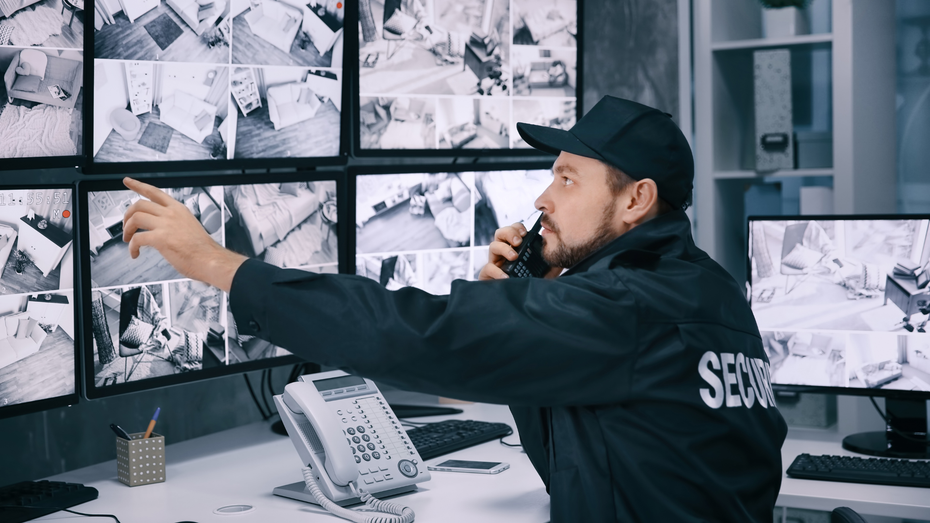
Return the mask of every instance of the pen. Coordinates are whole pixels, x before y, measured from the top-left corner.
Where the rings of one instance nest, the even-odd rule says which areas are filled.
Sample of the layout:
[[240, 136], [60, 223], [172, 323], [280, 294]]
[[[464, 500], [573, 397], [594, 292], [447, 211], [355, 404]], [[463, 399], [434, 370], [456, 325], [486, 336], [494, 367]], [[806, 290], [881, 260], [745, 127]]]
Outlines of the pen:
[[160, 412], [160, 407], [156, 409], [156, 410], [151, 420], [145, 433], [144, 438], [145, 439], [149, 438], [151, 435]]
[[115, 424], [110, 424], [110, 428], [115, 432], [117, 436], [124, 439], [131, 440], [131, 436], [122, 428]]

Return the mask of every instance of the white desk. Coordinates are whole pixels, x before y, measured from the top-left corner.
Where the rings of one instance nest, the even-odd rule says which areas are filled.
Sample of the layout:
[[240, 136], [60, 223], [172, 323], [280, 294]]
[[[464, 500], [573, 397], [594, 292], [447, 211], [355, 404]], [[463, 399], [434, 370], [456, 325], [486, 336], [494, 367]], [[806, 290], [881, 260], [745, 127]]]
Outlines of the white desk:
[[[777, 506], [825, 511], [830, 511], [841, 506], [849, 507], [861, 514], [923, 520], [930, 520], [930, 489], [923, 488], [890, 486], [795, 479], [784, 476], [777, 502]], [[834, 436], [825, 441], [802, 439], [805, 435], [802, 431], [791, 432], [782, 449], [783, 470], [786, 470], [797, 456], [803, 453], [815, 455], [834, 455], [863, 456], [842, 449], [840, 436]], [[812, 438], [819, 435], [811, 433]]]
[[[94, 501], [75, 508], [80, 512], [116, 514], [124, 523], [141, 522], [171, 523], [180, 521], [245, 523], [252, 522], [345, 521], [329, 515], [315, 506], [271, 495], [272, 488], [302, 480], [297, 454], [288, 438], [272, 434], [268, 423], [257, 423], [168, 446], [166, 450], [167, 467], [165, 483], [130, 488], [117, 481], [115, 460], [55, 476], [48, 479], [81, 483], [99, 489], [100, 497]], [[432, 479], [420, 485], [418, 491], [391, 498], [414, 509], [418, 522], [548, 522], [549, 502], [544, 486], [524, 453], [518, 448], [503, 447], [496, 440], [428, 461], [434, 464], [446, 459], [496, 460], [511, 463], [511, 468], [496, 476], [431, 471]], [[930, 489], [800, 480], [784, 477], [777, 506], [826, 511], [845, 505], [863, 514], [923, 520], [930, 520]], [[791, 434], [782, 450], [784, 469], [801, 453], [847, 455], [836, 438], [826, 441], [803, 439], [804, 432]], [[501, 405], [454, 405], [465, 410], [460, 418], [504, 422], [514, 426], [509, 410]], [[234, 516], [216, 516], [212, 510], [231, 504], [248, 504], [257, 508], [251, 513]], [[81, 516], [59, 512], [36, 521], [70, 520]], [[448, 417], [417, 418], [417, 421], [437, 421]], [[517, 435], [506, 438], [510, 443], [518, 442]]]
[[[168, 446], [166, 450], [166, 483], [129, 487], [117, 481], [115, 460], [62, 474], [48, 479], [81, 483], [99, 490], [99, 499], [74, 508], [80, 512], [115, 514], [124, 523], [146, 522], [169, 523], [182, 521], [243, 523], [250, 522], [271, 522], [346, 521], [330, 515], [316, 506], [271, 495], [274, 487], [302, 480], [298, 456], [289, 438], [271, 433], [268, 423], [257, 423]], [[543, 484], [522, 449], [505, 447], [496, 440], [426, 462], [432, 464], [451, 458], [509, 462], [511, 468], [497, 475], [473, 474], [431, 471], [432, 479], [420, 485], [418, 491], [390, 498], [413, 508], [418, 522], [545, 522], [549, 520], [549, 500]], [[455, 417], [515, 424], [506, 406], [480, 405], [460, 405], [467, 413]], [[233, 516], [213, 515], [214, 509], [231, 504], [248, 504], [256, 507], [252, 513]], [[36, 521], [87, 521], [83, 517], [60, 512]], [[504, 441], [519, 442], [515, 434]], [[444, 418], [416, 418], [427, 422]], [[107, 430], [107, 438], [116, 440]]]

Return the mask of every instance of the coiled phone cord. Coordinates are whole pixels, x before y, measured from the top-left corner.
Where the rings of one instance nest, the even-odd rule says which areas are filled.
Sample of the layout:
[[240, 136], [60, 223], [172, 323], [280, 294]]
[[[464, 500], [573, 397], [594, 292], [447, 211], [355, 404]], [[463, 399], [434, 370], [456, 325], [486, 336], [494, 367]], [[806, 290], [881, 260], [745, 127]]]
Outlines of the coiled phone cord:
[[[408, 507], [375, 498], [369, 493], [362, 490], [360, 498], [371, 510], [383, 513], [390, 513], [395, 515], [370, 515], [361, 513], [342, 507], [325, 497], [317, 482], [313, 471], [308, 467], [303, 467], [302, 471], [308, 491], [321, 506], [333, 515], [358, 523], [414, 523], [415, 513]], [[355, 496], [360, 494], [354, 483], [350, 481], [349, 486]]]

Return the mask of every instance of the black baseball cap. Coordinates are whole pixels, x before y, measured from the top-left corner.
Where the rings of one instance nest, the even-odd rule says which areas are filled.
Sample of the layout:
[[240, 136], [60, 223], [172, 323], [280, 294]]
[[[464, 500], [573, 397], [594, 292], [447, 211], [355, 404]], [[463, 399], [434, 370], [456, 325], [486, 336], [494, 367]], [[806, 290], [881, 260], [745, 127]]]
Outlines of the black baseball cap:
[[518, 134], [531, 146], [539, 150], [556, 155], [563, 151], [599, 160], [617, 168], [635, 180], [650, 178], [656, 183], [660, 197], [675, 208], [684, 208], [690, 200], [693, 188], [694, 164], [691, 148], [681, 131], [668, 114], [633, 101], [605, 95], [591, 110], [568, 131], [524, 123], [517, 123]]

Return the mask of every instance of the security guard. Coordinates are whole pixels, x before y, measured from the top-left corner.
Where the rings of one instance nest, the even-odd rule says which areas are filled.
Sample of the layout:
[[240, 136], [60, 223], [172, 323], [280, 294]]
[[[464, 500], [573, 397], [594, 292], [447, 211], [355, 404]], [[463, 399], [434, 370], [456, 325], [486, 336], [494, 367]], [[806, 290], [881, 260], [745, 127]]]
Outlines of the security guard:
[[520, 244], [526, 230], [516, 225], [498, 230], [479, 282], [455, 281], [448, 296], [434, 296], [413, 288], [389, 292], [373, 281], [352, 275], [322, 275], [282, 269], [229, 252], [211, 240], [185, 207], [155, 188], [127, 178], [126, 185], [152, 201], [139, 200], [126, 212], [124, 234], [134, 258], [142, 246], [154, 246], [181, 273], [229, 291], [232, 311], [242, 332], [259, 336], [319, 364], [337, 367], [401, 388], [477, 401], [510, 404], [525, 450], [550, 492], [552, 521], [733, 522], [770, 522], [782, 475], [780, 448], [787, 431], [770, 388], [769, 367], [754, 318], [737, 282], [693, 243], [685, 209], [692, 191], [693, 161], [688, 143], [667, 114], [627, 100], [605, 97], [569, 131], [519, 124], [519, 133], [532, 147], [559, 155], [553, 167], [553, 182], [535, 203], [543, 212], [544, 255], [554, 270], [543, 279], [508, 279], [500, 268]]

